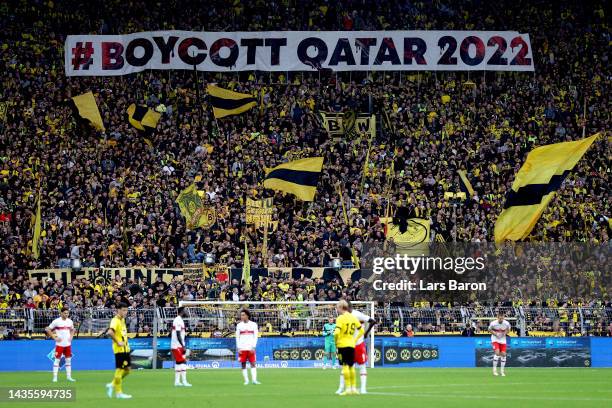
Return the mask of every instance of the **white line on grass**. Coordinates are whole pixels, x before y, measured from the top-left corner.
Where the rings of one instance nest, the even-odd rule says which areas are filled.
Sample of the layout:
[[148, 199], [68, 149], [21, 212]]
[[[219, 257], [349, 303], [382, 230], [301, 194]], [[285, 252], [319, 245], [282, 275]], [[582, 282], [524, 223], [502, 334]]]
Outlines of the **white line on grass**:
[[[367, 389], [378, 389], [382, 390], [386, 389], [409, 388], [434, 387], [438, 387], [442, 386], [447, 387], [479, 387], [483, 386], [483, 383], [473, 384], [475, 383], [458, 383], [448, 384], [414, 384], [398, 385], [376, 386], [371, 386]], [[497, 383], [487, 383], [486, 386], [493, 385], [500, 385], [504, 386], [513, 385], [534, 385], [534, 382], [504, 382], [502, 380]], [[577, 381], [572, 381], [570, 382], [538, 382], [537, 385], [551, 385], [570, 384], [575, 385]], [[588, 384], [608, 384], [608, 382], [604, 381], [589, 381]]]
[[612, 398], [599, 398], [577, 397], [551, 397], [529, 396], [518, 396], [514, 395], [510, 396], [499, 396], [477, 395], [456, 394], [442, 393], [404, 393], [382, 392], [369, 392], [365, 395], [380, 395], [387, 396], [410, 397], [440, 398], [445, 399], [451, 398], [468, 399], [476, 399], [481, 400], [481, 399], [504, 400], [532, 400], [555, 401], [591, 401], [612, 402]]

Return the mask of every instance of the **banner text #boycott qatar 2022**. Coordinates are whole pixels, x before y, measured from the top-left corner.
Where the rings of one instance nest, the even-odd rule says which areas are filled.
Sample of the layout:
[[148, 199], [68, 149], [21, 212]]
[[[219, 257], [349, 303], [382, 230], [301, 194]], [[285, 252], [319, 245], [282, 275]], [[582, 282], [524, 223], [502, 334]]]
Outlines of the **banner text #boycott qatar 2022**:
[[307, 71], [328, 69], [334, 71], [458, 71], [476, 70], [505, 71], [534, 71], [530, 35], [511, 31], [422, 31], [312, 32], [298, 31], [276, 32], [217, 32], [157, 31], [117, 35], [72, 35], [67, 37], [65, 45], [65, 68], [67, 76], [109, 76], [124, 75], [149, 69], [194, 69], [213, 72], [260, 71]]

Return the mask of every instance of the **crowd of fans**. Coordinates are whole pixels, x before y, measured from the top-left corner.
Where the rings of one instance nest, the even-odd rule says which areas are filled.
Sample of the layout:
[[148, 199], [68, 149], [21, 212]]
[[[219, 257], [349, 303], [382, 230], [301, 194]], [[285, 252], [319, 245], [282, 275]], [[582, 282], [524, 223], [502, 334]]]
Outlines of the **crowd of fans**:
[[[178, 267], [200, 261], [207, 252], [229, 267], [241, 267], [246, 239], [252, 266], [327, 266], [332, 258], [350, 259], [351, 248], [359, 255], [364, 244], [385, 240], [381, 219], [388, 208], [408, 207], [411, 215], [431, 219], [432, 240], [489, 242], [506, 193], [527, 152], [537, 145], [576, 139], [609, 129], [610, 121], [609, 33], [602, 1], [575, 2], [515, 1], [500, 5], [477, 1], [260, 1], [166, 1], [160, 4], [141, 1], [7, 1], [0, 5], [0, 102], [6, 102], [6, 118], [0, 125], [0, 307], [27, 303], [28, 307], [83, 306], [106, 307], [122, 296], [133, 306], [176, 303], [177, 299], [303, 299], [332, 300], [344, 295], [357, 298], [360, 282], [287, 281], [270, 278], [247, 291], [237, 282], [176, 282], [162, 289], [149, 282], [115, 281], [102, 285], [86, 281], [28, 283], [27, 269], [70, 267], [70, 259], [79, 258], [83, 267], [120, 266]], [[203, 89], [210, 82], [242, 92], [264, 94], [262, 108], [216, 122], [204, 97], [199, 108], [193, 72], [153, 71], [121, 77], [64, 77], [62, 44], [67, 34], [112, 34], [164, 29], [215, 31], [310, 30], [393, 30], [420, 29], [515, 30], [531, 34], [536, 73], [335, 73], [331, 72], [200, 74], [196, 83]], [[576, 241], [596, 245], [609, 245], [609, 146], [606, 134], [598, 140], [568, 178], [528, 239], [534, 241]], [[323, 155], [326, 160], [314, 203], [305, 203], [262, 188], [264, 170], [292, 158]], [[328, 137], [315, 113], [349, 111], [389, 114], [396, 133], [380, 126], [367, 156], [368, 139], [364, 134], [340, 140]], [[217, 223], [209, 229], [188, 230], [175, 202], [178, 193], [195, 181], [217, 213]], [[262, 259], [263, 232], [245, 224], [245, 200], [273, 196], [278, 227], [267, 236], [267, 259]], [[127, 122], [126, 108], [133, 103], [167, 107], [156, 130], [144, 136]], [[76, 116], [69, 97], [93, 90], [107, 131], [99, 134]], [[39, 258], [32, 257], [32, 227], [39, 187], [42, 192], [42, 233]], [[477, 194], [462, 201], [447, 201], [444, 193], [460, 191], [457, 170], [465, 169]], [[348, 215], [346, 224], [336, 185], [342, 187]], [[601, 292], [598, 298], [581, 301], [590, 305], [608, 301]]]
[[175, 278], [169, 283], [160, 278], [151, 283], [144, 279], [136, 281], [117, 276], [109, 282], [91, 281], [85, 278], [74, 280], [67, 284], [60, 280], [55, 281], [51, 279], [39, 282], [28, 282], [9, 278], [0, 283], [0, 309], [22, 306], [41, 309], [58, 309], [65, 305], [72, 309], [84, 307], [95, 308], [110, 308], [122, 301], [134, 308], [165, 307], [177, 306], [179, 301], [203, 300], [224, 301], [304, 301], [313, 300], [333, 301], [341, 298], [358, 299], [358, 294], [361, 283], [349, 281], [345, 283], [337, 279], [326, 281], [322, 279], [310, 279], [264, 278], [253, 282], [248, 289], [236, 279], [220, 282], [214, 279], [193, 281]]

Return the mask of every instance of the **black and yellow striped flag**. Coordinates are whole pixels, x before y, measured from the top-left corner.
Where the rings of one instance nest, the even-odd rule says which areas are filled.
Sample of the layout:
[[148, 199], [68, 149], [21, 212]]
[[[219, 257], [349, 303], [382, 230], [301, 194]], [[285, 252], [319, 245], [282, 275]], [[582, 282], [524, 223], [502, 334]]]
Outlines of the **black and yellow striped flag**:
[[314, 201], [317, 186], [322, 169], [324, 157], [312, 157], [284, 163], [267, 171], [264, 183], [264, 187], [269, 189], [281, 191], [292, 194], [304, 201]]
[[475, 192], [471, 183], [468, 178], [465, 170], [459, 170], [458, 173], [460, 177], [460, 188], [462, 192], [471, 197], [475, 196]]
[[523, 239], [528, 236], [558, 189], [566, 177], [600, 134], [598, 133], [588, 138], [571, 142], [566, 142], [542, 146], [531, 151], [528, 155], [526, 161], [517, 174], [511, 189], [507, 195], [503, 211], [498, 218], [495, 225], [495, 242], [499, 244], [506, 240], [514, 241]]
[[147, 128], [153, 129], [157, 127], [158, 122], [161, 117], [161, 113], [157, 112], [156, 111], [145, 106], [131, 104], [127, 110], [129, 123], [136, 128], [143, 131]]
[[241, 114], [251, 109], [257, 105], [257, 98], [256, 98], [249, 94], [244, 94], [221, 88], [214, 85], [207, 85], [207, 91], [209, 95], [209, 101], [212, 107], [215, 118], [222, 118], [228, 116]]

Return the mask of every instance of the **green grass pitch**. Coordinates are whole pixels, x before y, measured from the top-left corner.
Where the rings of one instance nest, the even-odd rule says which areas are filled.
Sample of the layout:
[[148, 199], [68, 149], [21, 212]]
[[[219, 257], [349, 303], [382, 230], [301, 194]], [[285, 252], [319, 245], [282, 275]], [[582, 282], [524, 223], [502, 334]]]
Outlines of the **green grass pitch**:
[[[421, 407], [555, 407], [612, 407], [612, 369], [568, 369], [508, 368], [506, 377], [493, 377], [490, 369], [446, 369], [442, 368], [386, 369], [379, 368], [368, 370], [368, 395], [338, 396], [334, 394], [338, 384], [339, 370], [303, 369], [258, 369], [258, 378], [263, 384], [243, 386], [240, 370], [188, 370], [188, 379], [194, 388], [174, 388], [174, 370], [134, 370], [124, 383], [124, 392], [134, 395], [132, 400], [109, 400], [105, 393], [105, 384], [111, 380], [112, 371], [75, 371], [76, 403], [0, 403], [0, 406], [37, 408], [50, 407], [98, 408], [109, 407], [151, 408], [162, 407], [199, 408], [206, 407], [289, 408], [312, 407], [369, 407], [384, 408], [410, 406]], [[0, 387], [51, 387], [51, 372], [2, 372], [0, 376]], [[57, 387], [69, 387], [62, 370]]]

